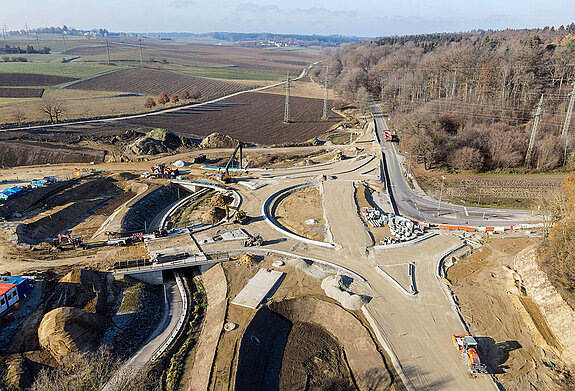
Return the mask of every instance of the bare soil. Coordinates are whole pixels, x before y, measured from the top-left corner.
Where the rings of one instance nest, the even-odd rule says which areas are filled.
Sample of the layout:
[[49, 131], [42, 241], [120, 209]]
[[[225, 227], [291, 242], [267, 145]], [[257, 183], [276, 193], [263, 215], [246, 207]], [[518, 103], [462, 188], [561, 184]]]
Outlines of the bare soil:
[[[277, 221], [289, 230], [301, 236], [311, 239], [321, 241], [325, 241], [327, 237], [326, 232], [326, 224], [323, 213], [322, 198], [320, 191], [317, 187], [309, 187], [289, 195], [280, 201], [275, 211], [275, 217]], [[310, 225], [304, 223], [309, 220], [315, 220], [319, 223]]]
[[544, 318], [538, 308], [529, 298], [512, 294], [507, 287], [514, 283], [511, 271], [515, 255], [523, 249], [533, 244], [533, 239], [495, 239], [491, 238], [483, 248], [458, 262], [447, 271], [447, 277], [451, 284], [451, 288], [457, 297], [465, 320], [473, 334], [478, 337], [482, 355], [498, 380], [506, 390], [557, 390], [574, 389], [574, 385], [568, 374], [544, 365], [544, 361], [557, 360], [557, 358], [537, 346], [523, 318], [523, 313], [527, 312], [539, 331], [549, 343], [553, 344], [555, 338], [549, 329]]
[[0, 98], [38, 98], [43, 96], [45, 90], [42, 88], [8, 88], [0, 87]]
[[76, 80], [75, 78], [59, 76], [24, 73], [0, 73], [0, 86], [8, 86], [12, 87], [19, 86], [47, 86], [60, 84]]
[[305, 142], [327, 131], [339, 121], [339, 115], [331, 113], [328, 120], [322, 120], [323, 100], [317, 99], [295, 97], [291, 99], [291, 123], [284, 123], [284, 105], [285, 99], [282, 95], [258, 93], [246, 93], [217, 103], [148, 117], [126, 120], [116, 125], [128, 124], [137, 127], [158, 128], [166, 128], [180, 135], [190, 137], [203, 137], [215, 132], [227, 135], [242, 141], [265, 145], [295, 143]]
[[179, 94], [185, 90], [189, 91], [196, 90], [200, 92], [201, 96], [200, 100], [204, 101], [209, 100], [236, 92], [247, 89], [249, 87], [241, 84], [184, 75], [173, 72], [144, 68], [131, 68], [117, 71], [75, 83], [66, 88], [84, 90], [113, 91], [129, 92], [138, 93], [146, 95], [158, 95], [162, 92], [166, 93], [170, 96]]

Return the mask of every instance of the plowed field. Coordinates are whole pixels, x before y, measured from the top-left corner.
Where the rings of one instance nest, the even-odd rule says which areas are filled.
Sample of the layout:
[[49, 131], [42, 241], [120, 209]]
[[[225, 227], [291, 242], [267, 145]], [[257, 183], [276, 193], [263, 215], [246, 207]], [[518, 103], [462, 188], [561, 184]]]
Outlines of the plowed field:
[[38, 98], [43, 96], [44, 90], [43, 88], [6, 88], [0, 87], [0, 98]]
[[0, 86], [48, 86], [55, 85], [68, 82], [75, 80], [75, 78], [58, 76], [50, 75], [36, 74], [24, 73], [0, 73]]
[[325, 132], [341, 119], [335, 114], [331, 112], [329, 120], [321, 120], [323, 105], [323, 101], [319, 99], [291, 97], [291, 115], [292, 123], [287, 124], [283, 122], [284, 114], [284, 97], [280, 95], [259, 93], [246, 93], [214, 104], [151, 116], [123, 121], [119, 121], [117, 125], [128, 124], [140, 127], [159, 127], [166, 128], [181, 135], [203, 137], [214, 132], [218, 132], [246, 142], [250, 142], [267, 145], [303, 142]]
[[197, 90], [201, 92], [201, 100], [207, 100], [244, 90], [250, 88], [242, 84], [202, 78], [184, 75], [173, 72], [143, 68], [133, 68], [131, 69], [125, 69], [110, 73], [70, 85], [68, 88], [73, 89], [107, 91], [119, 91], [137, 93], [148, 95], [157, 95], [164, 91], [169, 95], [179, 94], [183, 90]]

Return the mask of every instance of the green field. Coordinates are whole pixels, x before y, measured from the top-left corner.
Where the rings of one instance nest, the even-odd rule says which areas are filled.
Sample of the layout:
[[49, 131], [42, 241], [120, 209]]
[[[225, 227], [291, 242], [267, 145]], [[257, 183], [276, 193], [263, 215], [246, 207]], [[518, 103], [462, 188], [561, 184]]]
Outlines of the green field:
[[2, 62], [0, 65], [0, 73], [26, 73], [50, 75], [78, 78], [82, 78], [89, 77], [120, 68], [121, 67], [117, 67], [102, 65], [88, 65], [68, 63], [48, 63], [16, 62]]

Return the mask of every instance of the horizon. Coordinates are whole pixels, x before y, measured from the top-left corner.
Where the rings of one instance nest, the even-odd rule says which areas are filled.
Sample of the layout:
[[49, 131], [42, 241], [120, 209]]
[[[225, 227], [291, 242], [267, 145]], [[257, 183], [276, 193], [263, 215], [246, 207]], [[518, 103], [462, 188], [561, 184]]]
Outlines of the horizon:
[[33, 0], [23, 4], [13, 3], [4, 9], [0, 25], [11, 31], [21, 31], [27, 25], [31, 28], [65, 25], [84, 30], [100, 28], [115, 32], [151, 34], [165, 32], [183, 32], [195, 34], [206, 34], [212, 32], [252, 33], [256, 31], [268, 31], [272, 34], [328, 35], [342, 35], [348, 37], [373, 38], [386, 36], [465, 32], [475, 30], [529, 29], [571, 24], [570, 15], [575, 15], [575, 2], [556, 0], [544, 4], [514, 0], [503, 3], [495, 0], [487, 0], [480, 4], [463, 4], [449, 0], [435, 1], [432, 7], [415, 0], [407, 0], [399, 4], [376, 3], [360, 0], [352, 4], [339, 0], [314, 2], [312, 6], [302, 0], [294, 0], [288, 4], [254, 1], [237, 4], [228, 0], [207, 4], [189, 0], [172, 0], [161, 6], [151, 0], [119, 2], [104, 0], [96, 4], [87, 2], [78, 7], [78, 3], [70, 0], [55, 0], [49, 3]]

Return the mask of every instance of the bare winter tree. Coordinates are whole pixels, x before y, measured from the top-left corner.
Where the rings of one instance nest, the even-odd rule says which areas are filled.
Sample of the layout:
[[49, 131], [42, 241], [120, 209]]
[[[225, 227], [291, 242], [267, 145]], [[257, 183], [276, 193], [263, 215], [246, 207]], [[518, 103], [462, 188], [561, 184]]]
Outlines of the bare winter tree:
[[40, 109], [47, 117], [51, 123], [58, 123], [62, 115], [65, 111], [64, 102], [58, 99], [51, 97], [43, 98], [40, 104]]
[[27, 118], [25, 114], [21, 111], [17, 110], [12, 114], [12, 119], [18, 124], [22, 124]]

